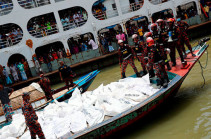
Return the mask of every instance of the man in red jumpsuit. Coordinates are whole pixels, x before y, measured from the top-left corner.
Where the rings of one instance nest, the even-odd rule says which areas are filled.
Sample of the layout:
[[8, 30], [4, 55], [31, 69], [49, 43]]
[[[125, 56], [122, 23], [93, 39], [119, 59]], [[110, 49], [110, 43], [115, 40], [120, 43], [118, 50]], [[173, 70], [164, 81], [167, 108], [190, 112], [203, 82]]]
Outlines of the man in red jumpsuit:
[[169, 38], [170, 37], [173, 39], [168, 41], [168, 45], [169, 47], [171, 52], [170, 53], [171, 60], [173, 64], [172, 65], [172, 66], [176, 66], [176, 53], [175, 48], [176, 48], [179, 54], [183, 65], [185, 65], [186, 62], [185, 62], [183, 57], [182, 50], [179, 39], [180, 31], [180, 30], [178, 26], [174, 24], [174, 20], [175, 19], [171, 18], [167, 20], [168, 26], [167, 30], [169, 34]]
[[180, 30], [180, 36], [179, 40], [180, 38], [180, 42], [184, 55], [184, 57], [187, 57], [185, 48], [184, 44], [186, 44], [186, 45], [190, 51], [193, 57], [196, 55], [194, 53], [193, 55], [192, 47], [191, 47], [187, 33], [187, 31], [189, 27], [188, 23], [181, 20], [181, 18], [178, 18], [177, 20], [177, 24]]
[[40, 139], [45, 139], [45, 137], [41, 127], [38, 121], [38, 116], [36, 114], [34, 109], [29, 101], [30, 99], [29, 93], [23, 93], [23, 104], [22, 108], [23, 114], [25, 118], [26, 125], [28, 126], [31, 136], [31, 139], [36, 139], [36, 136], [37, 134]]
[[134, 63], [134, 58], [133, 60], [134, 54], [135, 56], [133, 49], [129, 46], [130, 45], [124, 44], [123, 40], [119, 40], [118, 42], [119, 46], [118, 52], [119, 56], [119, 62], [121, 66], [122, 70], [121, 68], [122, 72], [121, 70], [122, 74], [121, 72], [122, 76], [122, 78], [126, 78], [125, 72], [128, 64], [130, 64], [137, 76], [138, 77], [140, 77], [140, 75]]
[[135, 45], [133, 49], [134, 49], [135, 54], [137, 58], [141, 64], [143, 71], [141, 74], [141, 76], [143, 76], [147, 74], [146, 65], [145, 59], [147, 52], [146, 54], [147, 50], [145, 49], [147, 49], [144, 44], [142, 40], [141, 42], [138, 38], [138, 35], [136, 34], [135, 33], [132, 37], [133, 40]]
[[148, 64], [152, 64], [155, 70], [155, 71], [157, 78], [157, 86], [163, 86], [165, 88], [169, 87], [168, 86], [168, 84], [169, 80], [168, 75], [165, 69], [165, 64], [160, 52], [158, 49], [157, 44], [156, 45], [153, 39], [154, 38], [148, 37], [146, 41], [148, 50], [149, 50], [148, 57], [151, 60], [147, 61], [150, 63]]
[[45, 94], [47, 100], [50, 101], [48, 100], [53, 100], [51, 86], [49, 78], [45, 77], [44, 74], [41, 74], [40, 77], [40, 81], [38, 83], [41, 87]]

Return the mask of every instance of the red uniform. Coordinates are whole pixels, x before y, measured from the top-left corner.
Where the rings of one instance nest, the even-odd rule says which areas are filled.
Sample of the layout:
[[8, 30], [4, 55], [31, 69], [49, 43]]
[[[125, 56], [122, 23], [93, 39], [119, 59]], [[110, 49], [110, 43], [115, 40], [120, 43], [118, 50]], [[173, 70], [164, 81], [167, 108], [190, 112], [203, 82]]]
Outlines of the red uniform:
[[180, 22], [178, 25], [178, 26], [180, 30], [180, 36], [179, 40], [180, 38], [180, 43], [184, 54], [186, 54], [186, 51], [184, 45], [185, 43], [186, 45], [192, 54], [193, 52], [192, 51], [192, 47], [191, 47], [187, 33], [187, 29], [189, 28], [189, 24], [188, 26], [187, 22], [181, 21]]
[[23, 114], [25, 118], [26, 124], [29, 128], [30, 133], [31, 135], [31, 139], [36, 139], [36, 136], [37, 134], [40, 139], [45, 139], [45, 137], [43, 133], [42, 129], [39, 123], [37, 122], [38, 118], [31, 104], [31, 103], [24, 101], [23, 100], [23, 104], [24, 104], [22, 108]]
[[131, 65], [134, 71], [137, 75], [138, 77], [138, 72], [136, 66], [135, 66], [133, 58], [134, 52], [128, 45], [124, 44], [124, 46], [119, 48], [118, 53], [119, 51], [118, 55], [119, 53], [119, 60], [122, 65], [121, 64], [122, 68], [122, 78], [126, 78], [125, 73], [128, 63], [129, 64]]
[[47, 100], [49, 100], [53, 99], [52, 94], [50, 83], [50, 82], [49, 78], [45, 77], [42, 77], [39, 82], [38, 82], [41, 87], [43, 90], [45, 94]]

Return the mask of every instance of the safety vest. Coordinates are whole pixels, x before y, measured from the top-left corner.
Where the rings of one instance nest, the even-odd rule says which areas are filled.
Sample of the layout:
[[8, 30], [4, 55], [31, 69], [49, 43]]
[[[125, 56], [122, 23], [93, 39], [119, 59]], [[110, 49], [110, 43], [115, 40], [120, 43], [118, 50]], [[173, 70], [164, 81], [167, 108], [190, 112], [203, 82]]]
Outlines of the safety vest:
[[177, 41], [178, 40], [178, 36], [177, 27], [179, 26], [173, 25], [173, 28], [168, 28], [168, 32], [172, 31], [170, 32], [172, 32], [172, 37], [173, 41]]
[[120, 47], [120, 51], [121, 51], [123, 59], [125, 60], [131, 57], [132, 55], [131, 48], [130, 50], [129, 46], [125, 45], [125, 47], [121, 48], [123, 47]]
[[159, 32], [152, 32], [152, 37], [156, 43], [160, 44], [162, 41], [161, 40], [161, 36]]
[[134, 49], [136, 54], [139, 56], [142, 55], [143, 51], [143, 50], [142, 46], [138, 45], [140, 44], [140, 40], [136, 45], [135, 43], [135, 49]]

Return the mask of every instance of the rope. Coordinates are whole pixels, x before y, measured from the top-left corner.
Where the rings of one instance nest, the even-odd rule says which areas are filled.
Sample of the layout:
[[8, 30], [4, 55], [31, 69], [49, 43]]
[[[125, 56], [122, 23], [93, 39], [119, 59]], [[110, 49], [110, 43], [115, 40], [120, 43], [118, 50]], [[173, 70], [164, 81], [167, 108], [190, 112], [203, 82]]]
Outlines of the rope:
[[206, 65], [203, 67], [199, 59], [198, 62], [201, 68], [201, 74], [204, 81], [204, 82], [201, 88], [205, 88], [204, 87], [206, 83], [206, 81], [204, 75], [204, 69], [206, 69], [208, 64], [208, 51], [205, 52], [207, 52]]

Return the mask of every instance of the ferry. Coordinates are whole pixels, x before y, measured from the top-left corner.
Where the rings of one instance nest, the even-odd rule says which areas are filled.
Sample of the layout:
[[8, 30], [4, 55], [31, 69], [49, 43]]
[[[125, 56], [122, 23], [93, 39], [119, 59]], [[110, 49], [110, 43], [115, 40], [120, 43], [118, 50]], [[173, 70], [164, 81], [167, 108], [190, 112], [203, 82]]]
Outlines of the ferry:
[[[128, 40], [129, 44], [132, 44], [131, 33], [133, 33], [130, 29], [134, 26], [142, 26], [143, 30], [147, 30], [147, 24], [154, 22], [159, 18], [175, 17], [179, 15], [191, 25], [199, 25], [209, 20], [208, 13], [203, 9], [206, 3], [202, 3], [198, 0], [115, 0], [79, 0], [75, 1], [71, 0], [9, 0], [0, 2], [0, 26], [1, 30], [0, 39], [0, 65], [5, 67], [8, 73], [11, 74], [9, 68], [12, 64], [16, 64], [20, 62], [25, 62], [28, 77], [38, 77], [33, 79], [38, 79], [39, 70], [41, 70], [49, 75], [57, 73], [57, 70], [59, 66], [58, 61], [62, 60], [68, 65], [78, 68], [76, 72], [87, 72], [118, 61], [118, 59], [113, 57], [116, 56], [118, 47], [116, 43], [115, 36], [118, 31], [121, 31], [128, 35]], [[114, 48], [114, 52], [110, 52], [101, 39], [106, 37]], [[37, 60], [39, 64], [35, 65]]]

